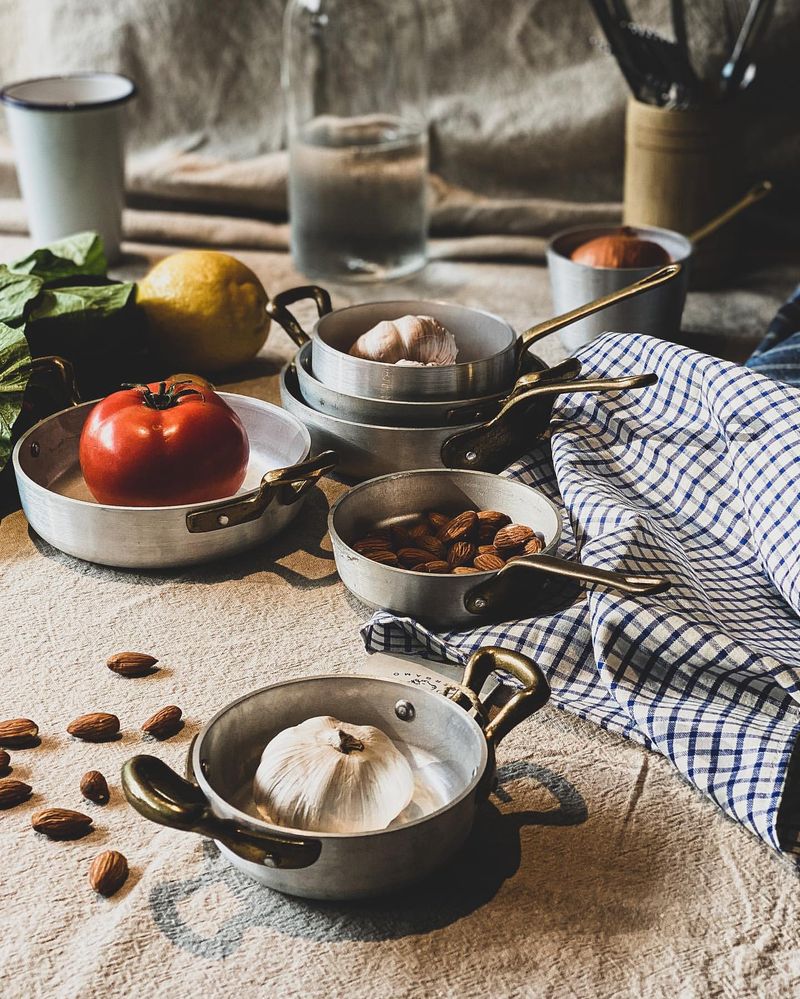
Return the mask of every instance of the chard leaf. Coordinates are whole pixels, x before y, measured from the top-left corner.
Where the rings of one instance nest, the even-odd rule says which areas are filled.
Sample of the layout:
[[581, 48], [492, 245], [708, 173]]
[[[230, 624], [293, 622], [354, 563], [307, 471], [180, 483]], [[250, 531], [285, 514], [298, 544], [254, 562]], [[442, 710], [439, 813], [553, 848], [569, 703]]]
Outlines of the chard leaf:
[[34, 275], [46, 282], [79, 276], [98, 276], [106, 274], [107, 264], [101, 237], [96, 232], [84, 232], [70, 236], [39, 249], [34, 250], [27, 256], [10, 264], [8, 268], [16, 273]]
[[30, 376], [31, 366], [31, 357], [27, 340], [23, 331], [0, 322], [0, 472], [4, 468], [10, 457], [12, 449], [12, 429], [22, 409], [25, 390]]
[[98, 319], [111, 316], [127, 306], [133, 297], [135, 287], [134, 283], [115, 283], [106, 285], [65, 287], [54, 289], [44, 289], [28, 315], [28, 320], [32, 322], [48, 319], [67, 318]]
[[32, 275], [18, 274], [12, 273], [5, 265], [0, 265], [0, 322], [16, 327], [24, 325], [27, 307], [34, 300], [41, 290], [43, 282], [40, 278]]

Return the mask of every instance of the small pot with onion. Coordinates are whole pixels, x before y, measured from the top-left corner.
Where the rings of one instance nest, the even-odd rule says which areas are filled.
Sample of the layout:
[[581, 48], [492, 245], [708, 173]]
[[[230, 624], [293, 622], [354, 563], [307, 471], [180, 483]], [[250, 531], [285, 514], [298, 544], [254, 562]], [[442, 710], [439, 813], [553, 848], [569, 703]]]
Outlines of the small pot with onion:
[[[356, 899], [395, 891], [426, 876], [452, 856], [469, 835], [477, 809], [490, 791], [495, 771], [495, 746], [506, 734], [542, 707], [550, 696], [547, 680], [532, 660], [512, 651], [487, 646], [468, 660], [462, 681], [436, 692], [388, 679], [361, 675], [314, 676], [270, 686], [246, 695], [223, 708], [202, 729], [191, 747], [185, 780], [155, 756], [139, 755], [124, 763], [122, 789], [133, 808], [150, 821], [212, 838], [233, 865], [260, 884], [300, 897], [335, 900]], [[515, 678], [517, 689], [492, 718], [480, 694], [490, 675], [499, 669]]]

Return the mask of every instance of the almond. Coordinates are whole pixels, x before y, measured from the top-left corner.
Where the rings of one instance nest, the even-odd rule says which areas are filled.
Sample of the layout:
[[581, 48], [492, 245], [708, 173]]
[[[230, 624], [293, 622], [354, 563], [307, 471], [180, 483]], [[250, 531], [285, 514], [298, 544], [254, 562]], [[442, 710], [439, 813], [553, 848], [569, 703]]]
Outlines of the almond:
[[523, 525], [511, 524], [499, 530], [494, 539], [494, 544], [501, 556], [505, 557], [510, 553], [522, 548], [530, 539], [534, 537], [534, 533], [532, 529]]
[[30, 745], [37, 737], [39, 730], [35, 722], [25, 718], [19, 718], [0, 721], [0, 745], [10, 747], [22, 747]]
[[476, 528], [478, 522], [477, 513], [473, 510], [467, 510], [450, 520], [447, 525], [441, 529], [438, 535], [439, 539], [447, 544], [451, 544], [456, 541], [468, 538]]
[[140, 677], [149, 674], [158, 661], [155, 657], [143, 653], [133, 652], [120, 652], [108, 657], [106, 664], [111, 671], [126, 678]]
[[402, 525], [394, 525], [390, 527], [391, 545], [395, 551], [401, 548], [414, 546], [413, 540], [406, 527]]
[[441, 560], [433, 560], [417, 566], [416, 571], [439, 574], [449, 573], [450, 569], [448, 562]]
[[444, 544], [432, 535], [426, 534], [417, 540], [418, 547], [422, 548], [431, 553], [437, 559], [443, 559], [446, 551]]
[[431, 560], [431, 553], [421, 548], [412, 547], [400, 549], [397, 554], [399, 563], [402, 567], [412, 569], [421, 564]]
[[32, 794], [32, 788], [27, 784], [21, 781], [11, 778], [0, 779], [0, 809], [7, 809], [13, 807], [27, 799]]
[[119, 732], [120, 724], [118, 717], [112, 714], [101, 712], [92, 712], [75, 719], [67, 727], [67, 732], [72, 735], [87, 742], [100, 742], [109, 741], [115, 738]]
[[498, 511], [493, 511], [479, 511], [478, 516], [478, 521], [479, 541], [486, 543], [491, 542], [498, 530], [512, 522], [510, 517]]
[[368, 557], [371, 552], [387, 550], [390, 546], [387, 531], [387, 538], [382, 538], [368, 537], [357, 540], [350, 546], [358, 553]]
[[426, 515], [434, 533], [438, 534], [439, 531], [448, 524], [451, 518], [447, 515], [437, 511], [429, 511]]
[[523, 554], [528, 555], [535, 555], [542, 551], [544, 546], [540, 538], [534, 535], [523, 547]]
[[365, 557], [382, 564], [394, 566], [398, 566], [398, 558], [396, 554], [387, 548], [381, 550], [372, 552], [371, 550]]
[[95, 803], [103, 805], [109, 801], [110, 795], [108, 784], [103, 774], [95, 769], [84, 774], [80, 782], [80, 789], [83, 797]]
[[479, 570], [473, 567], [467, 566], [457, 566], [451, 570], [453, 575], [474, 574], [478, 572]]
[[0, 777], [5, 775], [11, 771], [10, 762], [11, 756], [4, 750], [0, 750]]
[[31, 824], [35, 831], [40, 832], [52, 839], [77, 839], [91, 832], [92, 818], [82, 813], [68, 809], [52, 808], [35, 814], [31, 820]]
[[457, 541], [450, 549], [447, 560], [451, 568], [458, 566], [470, 565], [477, 554], [475, 545], [467, 541]]
[[141, 728], [143, 732], [159, 740], [166, 739], [177, 733], [182, 726], [182, 712], [179, 707], [171, 705], [161, 709], [145, 722]]
[[373, 527], [366, 536], [368, 541], [388, 541], [391, 536], [391, 529], [387, 527]]
[[97, 892], [105, 897], [111, 897], [120, 889], [127, 879], [129, 872], [128, 864], [125, 856], [117, 851], [110, 850], [101, 853], [95, 857], [90, 866], [88, 876], [91, 887]]
[[408, 535], [415, 541], [425, 536], [429, 533], [429, 527], [427, 523], [423, 522], [419, 522], [408, 527], [407, 530]]
[[477, 554], [488, 554], [497, 555], [499, 554], [496, 547], [492, 544], [486, 544], [484, 545], [479, 545], [477, 549]]
[[488, 553], [480, 554], [473, 560], [473, 566], [480, 571], [496, 571], [502, 568], [505, 564], [502, 558]]

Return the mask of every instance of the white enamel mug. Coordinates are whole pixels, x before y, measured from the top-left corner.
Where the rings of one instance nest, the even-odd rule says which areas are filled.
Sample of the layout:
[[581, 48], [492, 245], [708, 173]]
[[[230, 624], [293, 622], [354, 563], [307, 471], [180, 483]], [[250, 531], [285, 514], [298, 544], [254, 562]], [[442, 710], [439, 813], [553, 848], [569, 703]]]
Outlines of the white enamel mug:
[[124, 196], [124, 106], [136, 93], [135, 83], [126, 77], [110, 73], [93, 72], [34, 79], [8, 85], [0, 91], [0, 100], [5, 106], [20, 184], [27, 211], [30, 233], [38, 246], [81, 231], [94, 230], [101, 235], [109, 262], [119, 257]]

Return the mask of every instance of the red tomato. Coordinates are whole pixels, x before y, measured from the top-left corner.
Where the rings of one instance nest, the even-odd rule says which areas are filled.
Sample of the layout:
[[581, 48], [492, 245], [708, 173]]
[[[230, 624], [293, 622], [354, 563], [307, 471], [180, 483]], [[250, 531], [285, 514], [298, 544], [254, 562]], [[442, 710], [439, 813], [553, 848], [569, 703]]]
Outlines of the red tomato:
[[214, 391], [199, 383], [180, 381], [127, 387], [101, 400], [91, 411], [82, 431], [79, 447], [80, 465], [88, 488], [99, 503], [122, 506], [162, 506], [188, 504], [230, 496], [236, 492], [244, 480], [249, 457], [249, 444], [245, 430], [237, 415]]

